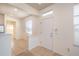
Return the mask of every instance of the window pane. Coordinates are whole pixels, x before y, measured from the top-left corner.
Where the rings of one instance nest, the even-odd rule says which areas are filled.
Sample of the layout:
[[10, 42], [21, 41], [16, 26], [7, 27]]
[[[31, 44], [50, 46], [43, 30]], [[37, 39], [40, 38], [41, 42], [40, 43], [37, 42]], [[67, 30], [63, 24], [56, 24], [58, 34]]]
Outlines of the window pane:
[[4, 32], [4, 26], [1, 25], [0, 28], [0, 32]]
[[77, 5], [75, 5], [74, 8], [74, 15], [79, 15], [79, 4]]
[[77, 28], [75, 30], [75, 44], [78, 45], [79, 45], [79, 26], [77, 26]]
[[32, 34], [32, 20], [28, 20], [30, 21], [26, 22], [26, 31], [27, 33]]
[[74, 24], [77, 24], [75, 25], [79, 24], [79, 16], [75, 16], [74, 19]]
[[77, 6], [74, 6], [74, 12], [73, 10], [74, 14], [74, 22], [73, 20], [74, 24], [74, 28], [75, 32], [74, 30], [75, 40], [74, 39], [75, 43], [74, 41], [75, 45], [79, 45], [79, 5], [75, 5]]

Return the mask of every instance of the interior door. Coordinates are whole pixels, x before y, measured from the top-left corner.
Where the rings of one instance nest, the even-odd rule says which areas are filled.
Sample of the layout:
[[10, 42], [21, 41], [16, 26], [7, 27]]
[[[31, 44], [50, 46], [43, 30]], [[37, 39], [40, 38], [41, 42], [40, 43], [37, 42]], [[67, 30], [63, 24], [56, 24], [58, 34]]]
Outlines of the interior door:
[[11, 43], [11, 48], [13, 48], [15, 39], [16, 31], [16, 22], [12, 21], [6, 21], [6, 33], [10, 34], [12, 38]]
[[43, 47], [47, 48], [51, 50], [53, 50], [53, 18], [51, 17], [46, 18], [42, 19], [41, 26], [42, 27], [41, 32], [41, 36]]
[[10, 34], [11, 34], [13, 39], [15, 38], [15, 36], [16, 24], [15, 22], [9, 22], [11, 21], [7, 22], [6, 27], [6, 32]]

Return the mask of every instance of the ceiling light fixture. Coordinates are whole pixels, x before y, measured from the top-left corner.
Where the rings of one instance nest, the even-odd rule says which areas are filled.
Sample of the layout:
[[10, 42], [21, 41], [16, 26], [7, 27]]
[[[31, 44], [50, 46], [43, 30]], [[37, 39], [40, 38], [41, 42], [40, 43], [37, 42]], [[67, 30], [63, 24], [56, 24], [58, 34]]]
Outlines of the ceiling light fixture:
[[42, 16], [46, 16], [54, 13], [52, 12], [54, 11], [49, 11], [43, 14], [42, 15]]
[[15, 7], [14, 11], [18, 11], [17, 7], [16, 9]]

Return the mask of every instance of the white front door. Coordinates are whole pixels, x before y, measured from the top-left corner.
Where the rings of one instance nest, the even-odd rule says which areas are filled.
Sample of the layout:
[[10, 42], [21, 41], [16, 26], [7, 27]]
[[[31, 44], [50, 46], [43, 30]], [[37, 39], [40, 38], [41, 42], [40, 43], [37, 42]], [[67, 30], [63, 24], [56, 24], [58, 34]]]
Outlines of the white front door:
[[48, 49], [53, 50], [53, 23], [54, 25], [53, 17], [50, 17], [42, 19], [41, 24], [41, 38], [43, 47], [47, 48]]

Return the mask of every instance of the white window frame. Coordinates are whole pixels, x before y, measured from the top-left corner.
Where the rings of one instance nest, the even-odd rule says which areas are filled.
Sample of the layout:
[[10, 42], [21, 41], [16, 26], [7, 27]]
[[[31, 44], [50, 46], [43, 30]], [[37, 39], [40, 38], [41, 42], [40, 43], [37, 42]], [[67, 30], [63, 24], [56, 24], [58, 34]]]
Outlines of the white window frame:
[[[76, 8], [75, 10], [75, 6], [78, 7], [79, 5], [79, 4], [74, 6], [74, 8], [73, 12], [74, 12], [73, 15], [74, 19], [73, 17], [74, 21], [73, 19], [74, 27], [74, 37], [75, 37], [74, 41], [74, 45], [78, 47], [79, 47], [79, 42], [77, 33], [79, 32], [79, 28], [76, 28], [79, 26], [79, 22], [77, 25], [75, 22], [75, 18], [78, 17], [79, 17], [79, 14], [76, 12], [79, 12], [79, 11], [74, 11], [77, 10]], [[76, 13], [77, 13], [77, 14], [76, 15]]]

